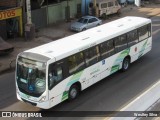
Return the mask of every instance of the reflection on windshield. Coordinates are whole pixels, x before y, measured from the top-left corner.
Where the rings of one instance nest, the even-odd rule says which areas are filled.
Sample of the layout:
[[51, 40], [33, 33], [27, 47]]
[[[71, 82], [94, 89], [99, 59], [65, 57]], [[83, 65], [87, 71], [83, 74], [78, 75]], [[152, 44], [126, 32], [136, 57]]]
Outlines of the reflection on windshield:
[[84, 23], [87, 23], [88, 19], [80, 18], [78, 21], [78, 22], [86, 24]]
[[17, 80], [18, 86], [22, 92], [27, 93], [25, 94], [30, 94], [34, 96], [34, 95], [36, 96], [40, 96], [45, 90], [46, 83], [45, 82], [45, 78], [46, 74], [45, 71], [45, 67], [44, 63], [31, 60], [23, 58], [19, 58], [18, 60], [17, 67]]

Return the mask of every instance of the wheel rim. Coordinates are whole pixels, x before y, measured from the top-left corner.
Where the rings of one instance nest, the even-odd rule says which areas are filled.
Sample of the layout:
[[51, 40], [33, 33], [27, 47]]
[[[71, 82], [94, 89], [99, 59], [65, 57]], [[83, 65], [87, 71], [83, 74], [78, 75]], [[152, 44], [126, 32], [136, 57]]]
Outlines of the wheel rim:
[[125, 70], [128, 69], [129, 64], [128, 60], [125, 60], [124, 62], [124, 66], [123, 64]]
[[77, 96], [77, 92], [76, 88], [72, 88], [70, 92], [70, 94], [71, 98], [75, 98]]

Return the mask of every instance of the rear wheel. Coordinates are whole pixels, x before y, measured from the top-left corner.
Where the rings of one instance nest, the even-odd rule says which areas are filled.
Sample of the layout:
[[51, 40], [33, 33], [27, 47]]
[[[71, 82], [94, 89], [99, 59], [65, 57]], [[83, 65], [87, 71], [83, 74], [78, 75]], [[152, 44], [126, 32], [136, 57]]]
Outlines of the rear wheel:
[[120, 16], [121, 12], [120, 8], [117, 12], [117, 15]]
[[87, 28], [83, 28], [82, 31], [85, 31], [86, 29]]
[[69, 100], [73, 100], [73, 99], [77, 98], [77, 97], [79, 94], [79, 89], [77, 85], [72, 85], [69, 91]]
[[127, 71], [130, 65], [130, 61], [129, 57], [127, 57], [123, 60], [122, 67], [122, 71]]

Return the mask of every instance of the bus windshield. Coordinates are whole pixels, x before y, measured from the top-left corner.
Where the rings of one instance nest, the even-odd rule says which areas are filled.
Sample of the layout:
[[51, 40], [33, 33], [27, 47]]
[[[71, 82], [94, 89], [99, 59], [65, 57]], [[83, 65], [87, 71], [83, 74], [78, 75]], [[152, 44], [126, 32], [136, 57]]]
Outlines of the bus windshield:
[[33, 60], [27, 59], [28, 58], [19, 57], [17, 63], [17, 83], [20, 91], [29, 95], [31, 95], [37, 97], [41, 95], [45, 90], [46, 86], [46, 79], [45, 81], [46, 75], [46, 64], [43, 62], [41, 62]]

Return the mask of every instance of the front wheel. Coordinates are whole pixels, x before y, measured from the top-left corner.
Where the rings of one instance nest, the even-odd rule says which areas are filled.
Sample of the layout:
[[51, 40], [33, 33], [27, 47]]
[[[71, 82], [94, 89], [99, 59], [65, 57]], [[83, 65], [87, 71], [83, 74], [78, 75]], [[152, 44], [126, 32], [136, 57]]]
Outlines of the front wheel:
[[104, 20], [107, 18], [107, 15], [104, 13], [103, 12], [102, 17]]
[[130, 65], [130, 59], [128, 57], [124, 59], [122, 65], [122, 70], [123, 72], [128, 70], [128, 69]]
[[72, 85], [69, 91], [69, 100], [72, 100], [76, 98], [79, 94], [79, 89], [77, 85]]

